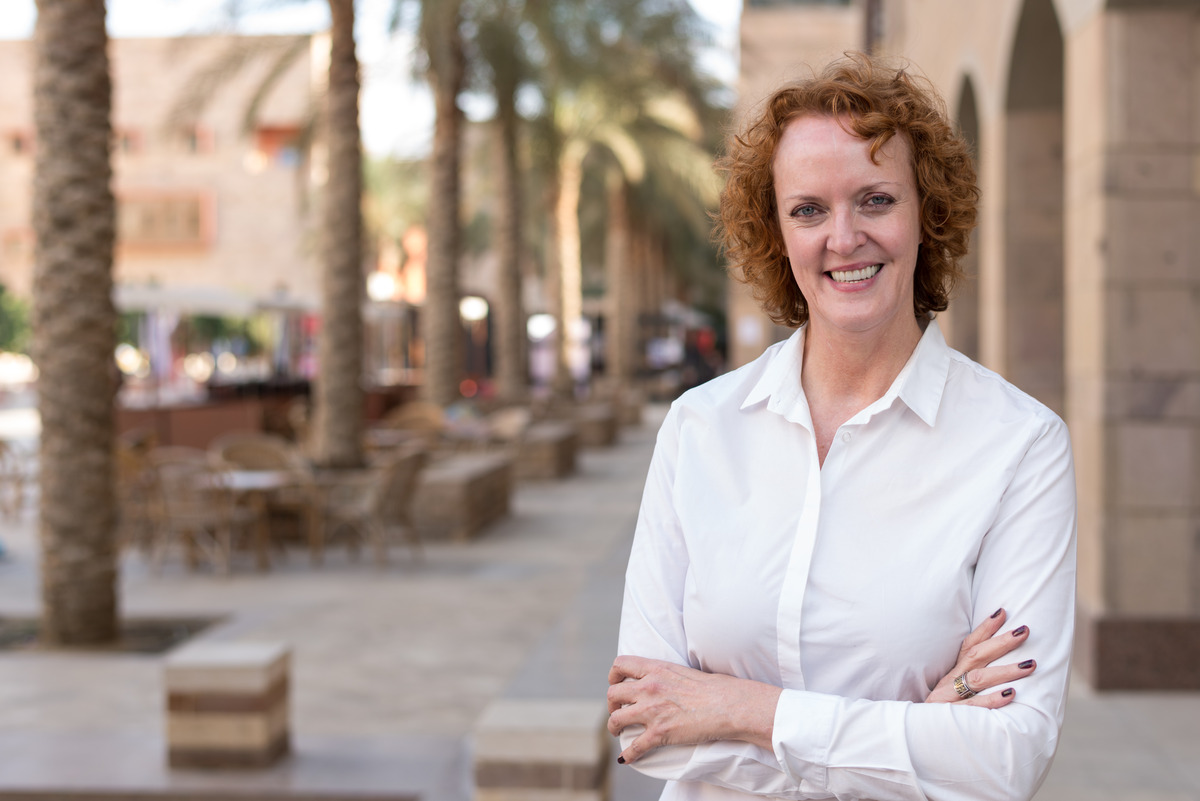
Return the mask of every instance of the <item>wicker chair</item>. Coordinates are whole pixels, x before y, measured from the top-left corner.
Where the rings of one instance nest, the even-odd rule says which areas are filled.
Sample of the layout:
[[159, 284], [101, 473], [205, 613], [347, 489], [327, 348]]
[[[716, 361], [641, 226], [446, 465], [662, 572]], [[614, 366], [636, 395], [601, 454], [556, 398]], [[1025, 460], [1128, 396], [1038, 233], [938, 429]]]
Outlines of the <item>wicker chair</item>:
[[26, 471], [26, 456], [10, 443], [0, 439], [0, 515], [9, 518], [16, 518], [21, 511], [24, 503], [26, 485], [29, 478]]
[[518, 446], [532, 422], [533, 416], [532, 412], [528, 407], [514, 406], [495, 411], [488, 415], [486, 419], [489, 435], [489, 445], [509, 448]]
[[159, 497], [157, 491], [155, 474], [149, 459], [149, 455], [154, 446], [152, 440], [143, 442], [133, 438], [120, 437], [117, 442], [115, 457], [117, 479], [118, 541], [122, 547], [133, 546], [146, 553], [150, 552], [153, 542], [155, 525], [157, 521]]
[[355, 538], [351, 543], [354, 553], [361, 541], [369, 542], [373, 548], [376, 562], [381, 565], [386, 563], [390, 532], [397, 528], [402, 528], [416, 558], [422, 555], [422, 544], [411, 515], [413, 502], [421, 471], [427, 463], [429, 453], [421, 447], [398, 450], [386, 463], [372, 471], [366, 480], [337, 483], [330, 486], [324, 506], [326, 529], [332, 536], [348, 529]]
[[229, 487], [223, 470], [211, 463], [205, 451], [175, 446], [155, 448], [148, 456], [153, 472], [157, 501], [157, 517], [150, 559], [155, 570], [159, 570], [165, 553], [176, 541], [185, 546], [189, 567], [194, 567], [201, 558], [222, 573], [229, 574], [234, 549], [243, 539], [248, 540], [259, 520], [255, 510], [238, 505], [235, 494]]

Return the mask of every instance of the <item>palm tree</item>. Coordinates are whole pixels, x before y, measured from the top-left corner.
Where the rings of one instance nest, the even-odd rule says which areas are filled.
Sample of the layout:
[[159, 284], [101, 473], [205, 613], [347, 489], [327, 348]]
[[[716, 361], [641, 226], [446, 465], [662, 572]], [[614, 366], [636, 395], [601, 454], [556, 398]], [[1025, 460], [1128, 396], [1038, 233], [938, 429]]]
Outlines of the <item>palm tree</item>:
[[[695, 190], [703, 206], [714, 201], [717, 182], [711, 170], [712, 152], [703, 139], [706, 131], [715, 128], [714, 86], [696, 68], [694, 50], [704, 36], [694, 12], [686, 1], [650, 3], [639, 0], [617, 0], [609, 4], [564, 3], [542, 13], [538, 29], [546, 48], [549, 81], [543, 90], [556, 141], [551, 176], [553, 257], [559, 273], [551, 306], [559, 321], [557, 386], [561, 392], [571, 385], [567, 371], [568, 353], [582, 345], [576, 339], [582, 312], [582, 264], [579, 220], [582, 188], [587, 164], [597, 152], [607, 154], [606, 164], [615, 166], [625, 184], [638, 185], [652, 172], [662, 177], [672, 174]], [[613, 233], [614, 248], [619, 248], [623, 236]], [[613, 178], [609, 182], [610, 192], [620, 191]], [[619, 224], [618, 216], [610, 215], [610, 223]], [[698, 219], [708, 224], [702, 208]], [[631, 340], [618, 330], [623, 342]]]
[[520, 400], [527, 392], [526, 341], [525, 315], [522, 304], [522, 275], [521, 260], [524, 220], [518, 152], [518, 135], [520, 120], [516, 106], [517, 92], [528, 72], [528, 65], [523, 57], [519, 32], [525, 4], [516, 0], [495, 0], [484, 12], [477, 25], [478, 49], [490, 73], [496, 108], [494, 123], [496, 170], [496, 212], [493, 224], [498, 262], [498, 287], [495, 302], [496, 362], [496, 383], [499, 396], [508, 400]]
[[33, 224], [36, 237], [33, 318], [33, 353], [39, 369], [39, 410], [41, 417], [39, 530], [42, 550], [41, 575], [43, 610], [41, 637], [48, 644], [94, 644], [115, 640], [118, 630], [118, 574], [115, 524], [114, 418], [116, 313], [112, 301], [112, 272], [116, 208], [110, 184], [111, 93], [104, 0], [38, 0], [34, 42], [34, 114], [38, 142], [33, 197]]
[[[623, 180], [618, 170], [609, 183], [609, 207], [606, 251], [607, 374], [616, 387], [627, 386], [639, 364], [637, 356], [639, 312], [654, 316], [663, 300], [680, 293], [666, 293], [667, 283], [685, 290], [679, 298], [691, 305], [717, 310], [723, 306], [725, 274], [711, 236], [711, 212], [716, 204], [721, 183], [707, 154], [715, 148], [715, 143], [697, 149], [695, 141], [670, 134], [663, 136], [645, 135], [639, 138], [648, 155], [646, 178], [634, 185]], [[634, 287], [638, 279], [652, 279], [653, 291], [637, 291]], [[640, 277], [635, 270], [653, 274]]]
[[636, 348], [634, 311], [636, 300], [632, 270], [632, 247], [629, 215], [628, 186], [624, 175], [618, 167], [612, 166], [606, 174], [607, 219], [605, 246], [606, 301], [606, 350], [605, 359], [607, 375], [618, 385], [629, 384], [635, 373], [634, 353]]
[[318, 356], [320, 368], [315, 387], [315, 422], [312, 445], [314, 462], [327, 467], [354, 467], [362, 465], [363, 395], [361, 382], [363, 355], [363, 326], [361, 309], [364, 287], [363, 275], [362, 158], [358, 110], [359, 70], [354, 38], [354, 0], [329, 0], [331, 16], [331, 52], [324, 124], [328, 154], [328, 181], [325, 188], [322, 222], [323, 316]]
[[462, 113], [457, 99], [464, 86], [466, 63], [460, 26], [461, 16], [460, 0], [424, 0], [419, 35], [427, 58], [427, 69], [435, 100], [435, 122], [431, 160], [431, 177], [427, 227], [428, 247], [426, 298], [421, 325], [425, 347], [426, 361], [423, 391], [425, 399], [446, 406], [460, 397], [459, 388], [462, 367], [458, 272], [461, 233], [460, 210], [460, 157]]
[[[314, 388], [314, 407], [310, 449], [313, 460], [322, 467], [361, 467], [364, 395], [361, 382], [363, 358], [362, 298], [364, 290], [363, 265], [363, 167], [358, 105], [360, 87], [359, 68], [354, 39], [355, 0], [329, 0], [331, 49], [324, 108], [312, 114], [320, 119], [325, 134], [328, 159], [321, 224], [322, 327], [318, 345], [319, 372]], [[234, 38], [222, 54], [204, 67], [183, 90], [166, 119], [175, 125], [200, 112], [220, 89], [256, 59], [267, 59], [268, 67], [244, 112], [244, 129], [252, 130], [261, 105], [290, 66], [309, 49], [306, 36], [280, 39]], [[305, 127], [310, 134], [314, 126], [312, 120]]]

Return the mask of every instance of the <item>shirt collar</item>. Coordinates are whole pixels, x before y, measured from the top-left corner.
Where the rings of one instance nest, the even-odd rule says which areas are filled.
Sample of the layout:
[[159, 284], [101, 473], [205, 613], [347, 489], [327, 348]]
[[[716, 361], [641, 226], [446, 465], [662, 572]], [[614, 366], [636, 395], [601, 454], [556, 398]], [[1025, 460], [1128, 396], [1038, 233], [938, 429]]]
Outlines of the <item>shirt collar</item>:
[[[911, 356], [886, 393], [866, 411], [873, 412], [889, 407], [897, 396], [926, 424], [932, 426], [935, 422], [949, 371], [950, 351], [935, 319], [931, 319]], [[811, 426], [808, 406], [803, 394], [801, 381], [805, 327], [799, 329], [777, 348], [757, 381], [753, 384], [741, 406], [742, 410], [767, 399], [767, 408], [791, 421]]]
[[929, 426], [934, 425], [945, 388], [951, 359], [950, 352], [936, 319], [931, 319], [914, 352], [893, 385], [902, 401]]

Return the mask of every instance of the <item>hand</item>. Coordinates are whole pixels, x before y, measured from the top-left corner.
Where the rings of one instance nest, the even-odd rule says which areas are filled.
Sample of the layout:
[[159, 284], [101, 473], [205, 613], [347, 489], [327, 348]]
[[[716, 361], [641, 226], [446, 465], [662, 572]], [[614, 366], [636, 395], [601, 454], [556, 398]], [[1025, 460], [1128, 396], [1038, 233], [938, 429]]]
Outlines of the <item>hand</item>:
[[1037, 668], [1033, 659], [1019, 663], [992, 667], [992, 664], [1025, 642], [1029, 635], [1029, 627], [1023, 626], [998, 634], [1008, 617], [1002, 608], [980, 624], [963, 642], [957, 662], [951, 671], [941, 679], [926, 699], [926, 703], [956, 703], [992, 709], [1001, 708], [1015, 700], [1015, 690], [1011, 687], [999, 692], [962, 699], [957, 693], [954, 686], [955, 678], [965, 673], [967, 686], [977, 692], [1026, 677]]
[[618, 762], [632, 762], [654, 748], [664, 745], [681, 745], [733, 739], [755, 743], [770, 748], [775, 709], [781, 689], [755, 681], [697, 670], [672, 662], [622, 655], [616, 659], [609, 673], [608, 709], [610, 714], [608, 729], [616, 737], [628, 726], [641, 725], [645, 728], [620, 755]]

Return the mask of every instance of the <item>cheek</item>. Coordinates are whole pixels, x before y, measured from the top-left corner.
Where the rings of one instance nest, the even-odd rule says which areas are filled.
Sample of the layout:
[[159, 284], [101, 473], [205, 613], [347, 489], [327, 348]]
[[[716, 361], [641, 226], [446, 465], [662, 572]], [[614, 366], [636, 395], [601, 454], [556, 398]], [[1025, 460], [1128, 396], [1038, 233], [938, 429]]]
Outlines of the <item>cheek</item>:
[[797, 231], [783, 235], [784, 254], [791, 261], [793, 273], [800, 267], [811, 263], [820, 255], [814, 252], [814, 246], [811, 237], [807, 237]]

